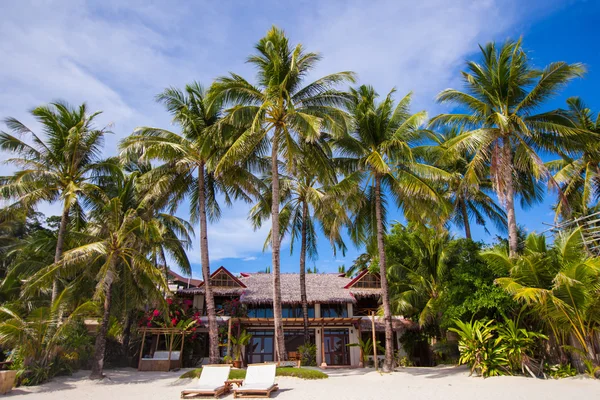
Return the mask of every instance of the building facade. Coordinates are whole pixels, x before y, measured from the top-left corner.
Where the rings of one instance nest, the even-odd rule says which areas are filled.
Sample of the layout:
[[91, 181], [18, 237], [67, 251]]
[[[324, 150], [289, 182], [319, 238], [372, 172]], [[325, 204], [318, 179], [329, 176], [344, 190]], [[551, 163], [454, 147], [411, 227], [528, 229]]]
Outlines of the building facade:
[[[316, 365], [327, 366], [360, 366], [362, 362], [359, 338], [365, 341], [374, 336], [384, 346], [384, 325], [381, 317], [374, 316], [380, 303], [381, 291], [379, 276], [365, 271], [352, 279], [340, 274], [306, 274], [310, 341], [316, 345]], [[272, 297], [273, 293], [272, 275], [267, 273], [242, 274], [236, 277], [223, 266], [210, 275], [219, 325], [230, 325], [230, 320], [252, 334], [250, 342], [244, 350], [244, 359], [248, 364], [275, 361]], [[289, 359], [299, 358], [298, 347], [304, 343], [303, 318], [301, 303], [299, 274], [281, 274], [282, 312], [286, 349]], [[193, 306], [205, 315], [204, 287], [201, 283], [198, 287], [178, 290], [177, 295], [193, 299]], [[395, 348], [402, 352], [399, 340], [402, 333], [413, 324], [400, 317], [393, 317]], [[243, 308], [243, 315], [231, 316], [231, 309], [226, 305], [238, 302]]]

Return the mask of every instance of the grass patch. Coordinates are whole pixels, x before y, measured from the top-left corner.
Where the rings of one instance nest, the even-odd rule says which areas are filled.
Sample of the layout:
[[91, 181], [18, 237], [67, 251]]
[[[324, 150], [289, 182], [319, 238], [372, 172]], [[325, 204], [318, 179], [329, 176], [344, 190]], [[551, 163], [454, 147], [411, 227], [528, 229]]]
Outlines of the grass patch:
[[[325, 379], [329, 376], [321, 371], [304, 368], [282, 367], [276, 369], [276, 376], [296, 377], [297, 378], [310, 380], [321, 379]], [[198, 369], [191, 370], [181, 375], [179, 379], [194, 378], [198, 378], [202, 372], [202, 368], [196, 368]], [[230, 372], [229, 379], [244, 379], [246, 374], [246, 370], [240, 369], [232, 369]]]

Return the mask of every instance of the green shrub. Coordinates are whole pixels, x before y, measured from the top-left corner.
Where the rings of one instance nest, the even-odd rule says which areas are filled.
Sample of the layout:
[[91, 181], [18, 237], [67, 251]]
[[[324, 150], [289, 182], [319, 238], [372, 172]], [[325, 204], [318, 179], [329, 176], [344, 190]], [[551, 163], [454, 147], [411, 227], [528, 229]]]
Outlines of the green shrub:
[[474, 321], [467, 323], [455, 320], [456, 328], [450, 328], [450, 330], [457, 333], [459, 337], [460, 364], [468, 364], [471, 370], [471, 374], [475, 373], [484, 377], [510, 374], [525, 370], [525, 366], [529, 365], [534, 346], [542, 339], [548, 339], [545, 335], [535, 332], [531, 332], [517, 326], [517, 322], [510, 320], [503, 324], [495, 324], [493, 320], [487, 321]]
[[316, 344], [307, 343], [298, 347], [298, 352], [300, 353], [301, 361], [302, 365], [307, 366], [317, 366], [316, 359]]
[[[325, 379], [329, 376], [321, 371], [305, 368], [282, 367], [276, 369], [276, 376], [296, 377], [297, 378], [309, 380]], [[181, 375], [179, 379], [194, 378], [198, 378], [201, 374], [203, 368], [197, 368]], [[232, 369], [230, 372], [229, 379], [244, 379], [246, 374], [246, 370], [240, 369]]]
[[544, 366], [544, 370], [545, 374], [555, 379], [565, 378], [570, 377], [577, 375], [577, 370], [569, 364], [558, 364], [550, 365], [546, 363]]

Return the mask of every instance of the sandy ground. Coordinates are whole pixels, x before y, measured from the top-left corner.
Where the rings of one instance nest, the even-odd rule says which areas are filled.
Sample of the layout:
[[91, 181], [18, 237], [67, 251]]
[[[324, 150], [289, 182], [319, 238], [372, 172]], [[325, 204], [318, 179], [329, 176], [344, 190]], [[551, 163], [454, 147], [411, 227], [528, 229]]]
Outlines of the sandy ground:
[[[521, 377], [502, 377], [485, 379], [469, 377], [465, 368], [440, 367], [436, 368], [409, 368], [390, 374], [381, 374], [370, 370], [327, 370], [331, 378], [324, 380], [310, 381], [291, 378], [276, 378], [281, 389], [273, 394], [273, 398], [294, 400], [307, 399], [416, 399], [420, 400], [429, 399], [458, 400], [475, 399], [479, 400], [522, 399], [566, 400], [577, 399], [600, 399], [600, 381], [582, 377], [557, 380], [539, 380]], [[190, 379], [178, 380], [183, 371], [166, 373], [160, 372], [138, 372], [132, 369], [106, 371], [108, 378], [100, 382], [88, 380], [86, 371], [80, 372], [70, 377], [60, 377], [41, 386], [15, 389], [3, 398], [42, 400], [73, 400], [128, 399], [155, 400], [178, 399], [180, 391], [193, 383]], [[223, 398], [233, 399], [231, 394]]]

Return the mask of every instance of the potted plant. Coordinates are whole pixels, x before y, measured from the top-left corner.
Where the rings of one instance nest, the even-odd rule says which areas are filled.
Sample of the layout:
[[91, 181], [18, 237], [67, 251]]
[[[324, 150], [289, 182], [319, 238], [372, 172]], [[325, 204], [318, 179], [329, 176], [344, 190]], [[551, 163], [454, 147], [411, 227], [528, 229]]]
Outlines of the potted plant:
[[233, 363], [234, 368], [241, 368], [242, 364], [241, 356], [242, 354], [242, 348], [248, 344], [252, 336], [252, 335], [245, 330], [244, 330], [236, 337], [231, 337], [231, 341], [234, 346], [234, 351], [235, 359]]

